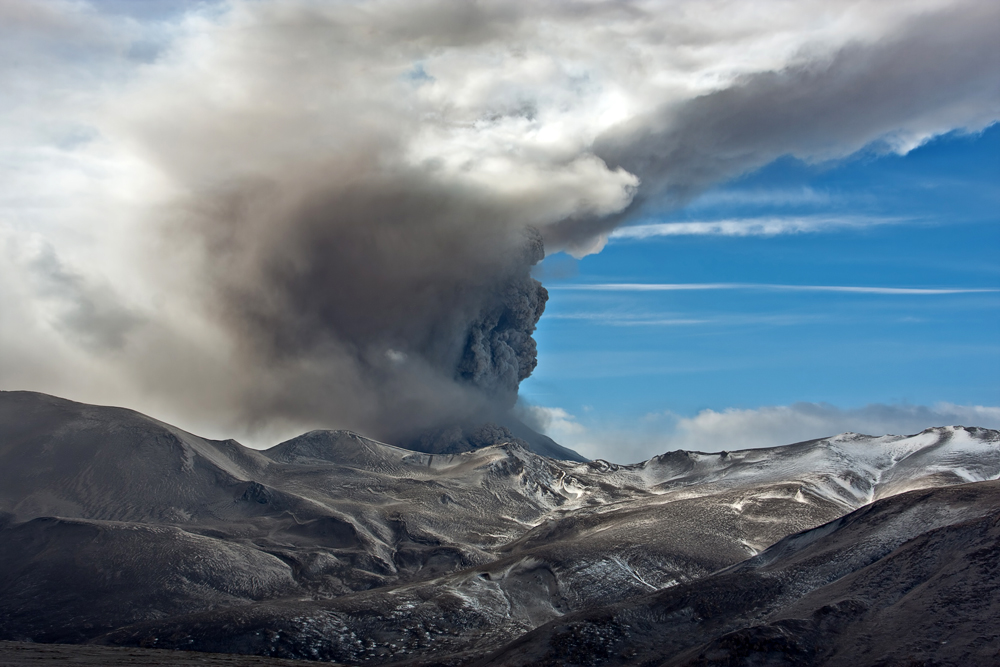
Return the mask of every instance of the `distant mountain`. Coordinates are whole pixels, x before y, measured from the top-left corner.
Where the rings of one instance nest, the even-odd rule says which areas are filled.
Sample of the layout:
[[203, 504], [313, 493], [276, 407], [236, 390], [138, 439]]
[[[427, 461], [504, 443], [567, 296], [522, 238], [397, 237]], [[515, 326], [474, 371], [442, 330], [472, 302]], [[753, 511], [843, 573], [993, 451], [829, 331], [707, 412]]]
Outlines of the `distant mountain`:
[[560, 445], [548, 437], [533, 430], [509, 412], [499, 414], [491, 414], [474, 421], [461, 424], [452, 424], [430, 429], [402, 444], [407, 449], [433, 454], [458, 454], [499, 444], [514, 442], [537, 454], [559, 460], [584, 462], [588, 460], [577, 452]]
[[[85, 405], [31, 392], [0, 392], [0, 622], [0, 639], [151, 646], [371, 664], [405, 661], [465, 664], [497, 651], [493, 661], [514, 660], [507, 644], [552, 661], [554, 629], [575, 618], [589, 629], [591, 616], [645, 609], [646, 599], [673, 591], [700, 591], [735, 566], [743, 582], [770, 571], [801, 595], [827, 584], [787, 584], [807, 571], [784, 566], [788, 536], [825, 526], [815, 535], [841, 535], [823, 556], [839, 561], [876, 539], [887, 545], [897, 540], [829, 527], [859, 507], [864, 512], [900, 498], [935, 520], [907, 524], [904, 541], [941, 528], [998, 514], [991, 492], [975, 490], [975, 503], [940, 505], [948, 495], [902, 493], [962, 484], [954, 489], [992, 489], [1000, 475], [1000, 432], [947, 426], [908, 436], [874, 437], [848, 434], [781, 447], [714, 454], [675, 451], [634, 465], [556, 460], [535, 454], [516, 441], [456, 454], [430, 454], [393, 447], [347, 431], [314, 431], [259, 452], [230, 441], [209, 441], [130, 410]], [[764, 617], [736, 604], [712, 631], [691, 625], [689, 641], [649, 639], [650, 655], [679, 655], [780, 618], [773, 599]], [[813, 634], [802, 635], [813, 651], [829, 650]]]

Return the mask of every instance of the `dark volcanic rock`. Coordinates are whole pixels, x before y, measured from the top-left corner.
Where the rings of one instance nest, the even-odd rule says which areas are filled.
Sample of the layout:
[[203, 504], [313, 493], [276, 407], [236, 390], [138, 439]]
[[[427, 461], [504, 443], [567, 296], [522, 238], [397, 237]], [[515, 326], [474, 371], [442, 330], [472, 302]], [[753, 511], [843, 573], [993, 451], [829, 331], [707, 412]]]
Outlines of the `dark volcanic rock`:
[[483, 665], [612, 665], [641, 664], [694, 667], [704, 665], [811, 665], [996, 664], [1000, 659], [1000, 630], [992, 621], [1000, 611], [1000, 482], [984, 482], [956, 487], [912, 492], [880, 501], [823, 526], [786, 538], [756, 557], [702, 579], [605, 608], [571, 614], [525, 635], [484, 661]]
[[574, 451], [558, 444], [550, 438], [533, 430], [508, 412], [496, 418], [500, 423], [492, 421], [480, 421], [463, 424], [453, 424], [427, 430], [413, 439], [403, 444], [409, 449], [434, 454], [456, 454], [495, 445], [514, 442], [539, 455], [558, 460], [580, 462], [587, 462], [586, 458]]
[[197, 652], [83, 645], [46, 644], [0, 641], [0, 665], [7, 667], [34, 667], [57, 664], [63, 667], [125, 667], [133, 665], [149, 667], [301, 667], [301, 662], [244, 655], [209, 654]]
[[428, 430], [410, 442], [405, 443], [408, 449], [434, 454], [458, 454], [502, 443], [514, 442], [530, 450], [526, 442], [517, 438], [506, 428], [491, 422], [470, 424], [454, 424]]
[[238, 542], [196, 535], [171, 526], [74, 519], [40, 518], [11, 526], [0, 534], [0, 561], [5, 565], [0, 581], [0, 625], [5, 639], [31, 639], [35, 641], [72, 642], [85, 640], [126, 624], [207, 609], [239, 605], [301, 592], [286, 564], [276, 557]]
[[[862, 664], [927, 655], [987, 661], [996, 636], [970, 627], [995, 611], [995, 534], [996, 483], [896, 494], [1000, 477], [1000, 432], [946, 426], [907, 437], [847, 434], [778, 448], [745, 451], [728, 445], [727, 455], [674, 452], [631, 466], [541, 457], [499, 428], [496, 444], [454, 454], [430, 454], [394, 447], [345, 431], [313, 431], [259, 453], [231, 441], [209, 441], [129, 410], [90, 406], [27, 392], [0, 393], [0, 639], [121, 644], [362, 663], [467, 664], [510, 644], [495, 661], [536, 660], [553, 664], [657, 663], [751, 664], [756, 660], [830, 661], [849, 654]], [[835, 637], [861, 636], [852, 649]], [[926, 540], [907, 552], [907, 541]]]

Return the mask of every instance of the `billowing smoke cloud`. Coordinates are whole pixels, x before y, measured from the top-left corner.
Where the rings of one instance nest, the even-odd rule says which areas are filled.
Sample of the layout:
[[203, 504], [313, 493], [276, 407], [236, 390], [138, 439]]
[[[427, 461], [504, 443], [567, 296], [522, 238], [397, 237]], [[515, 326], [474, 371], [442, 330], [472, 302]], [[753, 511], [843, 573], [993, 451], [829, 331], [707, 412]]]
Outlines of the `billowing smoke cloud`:
[[467, 339], [458, 368], [459, 377], [491, 395], [507, 410], [514, 407], [520, 382], [528, 377], [537, 365], [537, 346], [531, 335], [544, 310], [548, 295], [542, 284], [523, 272], [523, 268], [537, 264], [544, 256], [543, 242], [536, 232], [526, 238], [526, 245], [521, 254], [522, 259], [514, 265], [522, 269], [499, 283], [493, 294], [483, 301], [483, 309], [468, 329]]
[[[659, 208], [681, 206], [713, 183], [751, 171], [787, 154], [813, 162], [844, 157], [871, 145], [880, 150], [906, 152], [934, 136], [959, 127], [981, 128], [995, 121], [1000, 107], [1000, 87], [989, 81], [1000, 66], [1000, 51], [993, 38], [1000, 13], [995, 3], [962, 3], [956, 11], [926, 11], [902, 19], [901, 24], [879, 41], [852, 40], [823, 57], [802, 59], [779, 69], [741, 74], [730, 85], [687, 100], [670, 100], [599, 135], [593, 149], [609, 166], [622, 168], [641, 177], [644, 188], [627, 213], [634, 215], [644, 206]], [[621, 216], [590, 221], [585, 227], [573, 222], [558, 224], [549, 236], [584, 253], [602, 247], [606, 232], [620, 224]]]
[[165, 2], [156, 10], [121, 15], [128, 3], [0, 1], [0, 50], [0, 81], [14, 103], [2, 103], [0, 176], [7, 178], [0, 222], [0, 384], [134, 406], [209, 433], [261, 428], [261, 441], [313, 426], [349, 427], [398, 442], [432, 429], [508, 410], [537, 362], [533, 332], [548, 295], [528, 271], [546, 251], [597, 252], [611, 230], [651, 207], [679, 205], [710, 185], [788, 154], [811, 160], [835, 159], [873, 143], [902, 152], [938, 133], [981, 128], [1000, 116], [995, 3], [944, 0], [857, 2], [453, 2], [441, 0]]
[[212, 248], [207, 266], [196, 267], [209, 289], [205, 302], [217, 310], [221, 324], [237, 335], [238, 352], [253, 374], [282, 378], [261, 391], [253, 387], [246, 399], [265, 417], [276, 412], [289, 419], [349, 419], [367, 432], [394, 441], [443, 423], [486, 417], [514, 406], [518, 385], [536, 366], [534, 331], [548, 295], [530, 275], [530, 268], [543, 257], [541, 240], [531, 228], [509, 224], [479, 198], [445, 190], [417, 174], [395, 174], [389, 179], [349, 178], [346, 183], [330, 182], [288, 209], [277, 209], [265, 200], [283, 191], [284, 185], [207, 197], [210, 208], [192, 224], [196, 242]]

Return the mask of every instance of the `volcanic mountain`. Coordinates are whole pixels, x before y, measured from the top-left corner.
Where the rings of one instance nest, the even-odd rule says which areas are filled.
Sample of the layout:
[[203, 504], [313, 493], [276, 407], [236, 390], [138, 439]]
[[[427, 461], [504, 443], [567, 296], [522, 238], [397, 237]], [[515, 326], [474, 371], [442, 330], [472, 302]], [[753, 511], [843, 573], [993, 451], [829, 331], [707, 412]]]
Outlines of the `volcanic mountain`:
[[1000, 637], [989, 622], [1000, 609], [997, 581], [1000, 432], [959, 426], [935, 428], [908, 437], [847, 434], [770, 449], [734, 450], [717, 454], [676, 451], [634, 465], [556, 460], [532, 452], [516, 440], [457, 454], [435, 455], [400, 449], [347, 431], [313, 431], [263, 451], [201, 438], [130, 410], [86, 405], [31, 392], [0, 393], [0, 640], [152, 647], [368, 664], [756, 664], [897, 663], [903, 660], [985, 661], [1000, 654]]

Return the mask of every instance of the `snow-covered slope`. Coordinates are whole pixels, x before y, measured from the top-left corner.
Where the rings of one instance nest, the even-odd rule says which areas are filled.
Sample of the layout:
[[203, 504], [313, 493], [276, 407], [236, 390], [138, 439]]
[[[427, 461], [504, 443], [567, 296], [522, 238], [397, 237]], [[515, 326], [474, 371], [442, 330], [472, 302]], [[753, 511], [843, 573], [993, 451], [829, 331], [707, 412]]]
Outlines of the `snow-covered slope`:
[[[0, 392], [0, 540], [4, 562], [19, 564], [0, 571], [0, 638], [77, 641], [106, 635], [107, 641], [142, 643], [156, 636], [159, 646], [224, 650], [225, 634], [246, 630], [238, 650], [345, 661], [381, 662], [406, 656], [488, 650], [562, 615], [690, 583], [761, 552], [788, 535], [819, 526], [867, 503], [911, 490], [1000, 478], [1000, 432], [945, 426], [911, 436], [874, 437], [848, 434], [781, 447], [714, 454], [677, 451], [634, 465], [552, 460], [511, 442], [454, 455], [431, 455], [393, 447], [347, 431], [313, 431], [259, 453], [232, 441], [209, 441], [129, 410], [84, 405], [31, 392]], [[286, 627], [277, 645], [267, 628]], [[229, 565], [216, 567], [219, 553]]]
[[1000, 432], [973, 427], [947, 426], [931, 428], [912, 436], [889, 435], [877, 437], [851, 433], [779, 447], [708, 454], [682, 451], [671, 452], [631, 466], [616, 466], [602, 461], [566, 466], [568, 473], [588, 477], [598, 470], [602, 480], [619, 488], [640, 488], [674, 497], [712, 494], [724, 490], [788, 483], [799, 484], [802, 492], [852, 508], [909, 490], [1000, 478]]
[[565, 616], [524, 635], [477, 664], [493, 667], [583, 663], [593, 667], [646, 664], [668, 667], [782, 665], [826, 665], [834, 667], [874, 665], [993, 665], [1000, 654], [1000, 639], [995, 620], [1000, 609], [1000, 588], [995, 580], [1000, 552], [1000, 483], [993, 481], [957, 487], [922, 490], [885, 498], [823, 526], [788, 537], [756, 557], [693, 582]]

